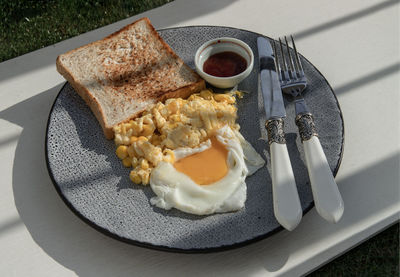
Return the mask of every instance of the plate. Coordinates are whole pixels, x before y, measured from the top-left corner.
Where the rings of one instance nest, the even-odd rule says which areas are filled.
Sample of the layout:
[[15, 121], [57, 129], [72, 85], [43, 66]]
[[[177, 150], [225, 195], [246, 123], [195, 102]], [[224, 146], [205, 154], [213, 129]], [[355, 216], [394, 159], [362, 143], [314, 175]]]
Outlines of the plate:
[[[268, 145], [266, 141], [265, 117], [258, 80], [258, 65], [256, 39], [261, 34], [233, 28], [212, 26], [195, 26], [160, 30], [160, 34], [166, 41], [187, 64], [194, 68], [193, 58], [197, 48], [206, 41], [218, 37], [233, 37], [244, 41], [253, 49], [255, 56], [254, 68], [250, 76], [239, 85], [239, 89], [247, 92], [243, 98], [238, 100], [238, 122], [241, 127], [241, 133], [267, 161], [267, 166], [246, 179], [247, 187], [247, 200], [244, 208], [238, 212], [200, 216], [187, 214], [174, 209], [166, 211], [150, 205], [150, 198], [154, 195], [150, 187], [134, 185], [129, 179], [129, 169], [124, 168], [115, 154], [115, 142], [104, 139], [101, 127], [88, 107], [68, 83], [63, 86], [54, 103], [49, 116], [46, 137], [46, 155], [48, 170], [57, 191], [66, 204], [82, 219], [90, 225], [107, 235], [132, 244], [162, 250], [182, 252], [209, 252], [229, 249], [245, 245], [267, 237], [282, 229], [274, 216], [273, 210]], [[330, 166], [336, 176], [342, 156], [344, 133], [342, 114], [336, 97], [331, 87], [322, 75], [312, 64], [302, 57], [304, 68], [309, 84], [305, 99], [315, 117], [315, 122], [320, 135], [320, 140], [325, 152]], [[285, 128], [288, 148], [296, 180], [302, 207], [304, 213], [313, 208], [313, 200], [308, 177], [302, 145], [294, 121], [294, 103], [285, 100], [287, 115]]]

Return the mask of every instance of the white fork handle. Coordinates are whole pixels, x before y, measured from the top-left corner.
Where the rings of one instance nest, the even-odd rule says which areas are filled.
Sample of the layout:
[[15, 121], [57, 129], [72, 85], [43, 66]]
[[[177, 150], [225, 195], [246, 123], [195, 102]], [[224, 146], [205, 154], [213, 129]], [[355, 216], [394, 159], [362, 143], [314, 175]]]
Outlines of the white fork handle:
[[325, 219], [330, 222], [335, 223], [339, 221], [344, 211], [344, 206], [342, 198], [335, 181], [320, 142], [317, 136], [311, 136], [310, 139], [303, 141], [304, 150], [313, 196], [317, 212]]
[[294, 229], [299, 223], [302, 217], [302, 210], [291, 165], [286, 144], [282, 144], [274, 142], [270, 144], [272, 179], [273, 203], [275, 216], [278, 222], [286, 229], [290, 231]]

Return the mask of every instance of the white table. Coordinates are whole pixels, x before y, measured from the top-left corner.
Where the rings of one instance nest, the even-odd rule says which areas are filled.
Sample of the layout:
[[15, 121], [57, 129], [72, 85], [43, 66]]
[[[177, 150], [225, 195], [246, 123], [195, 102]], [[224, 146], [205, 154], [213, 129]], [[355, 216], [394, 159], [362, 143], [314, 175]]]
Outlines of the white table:
[[[224, 0], [177, 0], [161, 7], [0, 64], [0, 276], [175, 276], [179, 275], [196, 276], [254, 276], [277, 275], [295, 276], [307, 273], [338, 256], [399, 219], [399, 155], [400, 151], [399, 118], [399, 64], [399, 2], [374, 0], [332, 1], [312, 0], [308, 1]], [[221, 25], [250, 30], [273, 37], [289, 34], [296, 34], [298, 48], [324, 75], [336, 91], [343, 112], [345, 124], [345, 147], [343, 159], [337, 178], [337, 182], [345, 203], [345, 212], [341, 221], [334, 226], [321, 219], [314, 209], [305, 215], [300, 225], [293, 232], [283, 231], [262, 241], [237, 249], [219, 253], [196, 255], [168, 253], [145, 249], [119, 242], [96, 231], [77, 218], [67, 207], [56, 193], [47, 172], [44, 153], [45, 128], [50, 108], [64, 80], [55, 70], [55, 60], [58, 54], [103, 37], [142, 16], [148, 16], [156, 28], [197, 25]]]

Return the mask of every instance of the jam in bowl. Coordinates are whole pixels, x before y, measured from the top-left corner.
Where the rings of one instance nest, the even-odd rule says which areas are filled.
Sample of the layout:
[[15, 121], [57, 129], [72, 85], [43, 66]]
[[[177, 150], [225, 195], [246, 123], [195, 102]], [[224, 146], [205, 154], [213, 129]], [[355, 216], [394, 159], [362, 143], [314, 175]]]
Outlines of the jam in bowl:
[[218, 77], [229, 77], [237, 75], [244, 71], [247, 67], [247, 63], [245, 59], [240, 55], [230, 51], [225, 51], [227, 52], [222, 52], [211, 55], [203, 64], [203, 71], [208, 74]]
[[238, 84], [250, 74], [254, 63], [254, 56], [250, 47], [242, 41], [234, 38], [223, 37], [211, 40], [203, 44], [197, 51], [195, 57], [195, 63], [196, 69], [200, 76], [213, 86], [220, 88], [231, 88]]

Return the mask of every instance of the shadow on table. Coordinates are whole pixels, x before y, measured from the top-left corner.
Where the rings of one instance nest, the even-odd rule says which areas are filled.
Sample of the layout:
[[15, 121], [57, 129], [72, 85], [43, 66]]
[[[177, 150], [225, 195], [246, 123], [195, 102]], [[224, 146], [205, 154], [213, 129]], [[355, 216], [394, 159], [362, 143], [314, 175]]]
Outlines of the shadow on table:
[[[101, 234], [78, 219], [64, 204], [53, 187], [46, 168], [44, 153], [44, 144], [47, 118], [52, 104], [62, 85], [59, 85], [0, 112], [0, 118], [18, 125], [22, 127], [15, 153], [13, 168], [13, 190], [16, 207], [22, 221], [35, 242], [53, 259], [80, 276], [130, 276], [139, 272], [144, 276], [153, 276], [163, 267], [165, 276], [176, 276], [180, 271], [188, 275], [209, 275], [210, 270], [216, 275], [242, 276], [245, 272], [250, 275], [252, 270], [260, 274], [260, 267], [269, 272], [275, 272], [284, 268], [291, 255], [301, 255], [298, 250], [307, 247], [308, 240], [293, 242], [293, 236], [298, 237], [314, 236], [315, 241], [322, 241], [342, 228], [341, 226], [361, 223], [377, 210], [387, 208], [388, 203], [398, 203], [398, 182], [392, 173], [399, 169], [399, 154], [397, 153], [339, 181], [339, 187], [344, 199], [344, 203], [352, 203], [351, 209], [346, 209], [342, 220], [336, 225], [322, 223], [322, 228], [314, 209], [304, 217], [302, 222], [294, 232], [283, 231], [265, 240], [237, 249], [224, 252], [200, 255], [194, 255], [159, 252], [122, 243]], [[361, 193], [369, 190], [368, 194]]]
[[344, 85], [337, 87], [334, 90], [337, 95], [347, 92], [351, 91], [353, 89], [360, 87], [365, 86], [379, 79], [381, 79], [393, 74], [397, 73], [400, 69], [400, 62], [397, 62], [390, 65], [375, 71], [369, 74], [356, 79], [344, 84]]
[[[0, 119], [6, 120], [22, 127], [14, 157], [12, 182], [15, 205], [21, 220], [10, 221], [0, 229], [0, 235], [16, 227], [22, 222], [26, 227], [35, 242], [51, 257], [60, 264], [73, 271], [80, 276], [130, 276], [136, 272], [141, 272], [149, 276], [158, 272], [159, 267], [154, 267], [154, 264], [166, 264], [165, 276], [175, 276], [179, 267], [179, 272], [189, 272], [208, 267], [209, 263], [213, 263], [233, 253], [240, 260], [241, 266], [236, 268], [224, 268], [225, 263], [214, 264], [213, 268], [218, 272], [237, 274], [239, 268], [247, 264], [247, 259], [252, 259], [256, 256], [250, 252], [246, 254], [246, 260], [236, 250], [225, 252], [202, 255], [197, 255], [193, 260], [193, 255], [162, 252], [141, 248], [123, 243], [105, 236], [82, 222], [64, 204], [55, 189], [48, 174], [45, 159], [45, 139], [47, 119], [53, 102], [62, 84], [30, 98], [0, 112]], [[281, 259], [281, 263], [285, 264], [288, 257], [287, 252], [281, 251], [281, 255], [274, 254], [275, 259]], [[252, 248], [244, 248], [246, 253]]]
[[334, 19], [330, 21], [317, 25], [305, 30], [295, 33], [294, 36], [297, 39], [301, 39], [317, 33], [322, 32], [327, 30], [353, 21], [372, 14], [395, 5], [399, 4], [399, 0], [390, 0], [386, 1], [383, 1], [371, 6], [357, 11]]
[[[150, 10], [138, 16], [133, 16], [110, 25], [105, 26], [76, 37], [57, 43], [57, 47], [48, 47], [44, 49], [39, 49], [33, 53], [29, 53], [13, 59], [3, 62], [0, 71], [0, 82], [16, 76], [21, 75], [33, 70], [51, 65], [55, 63], [57, 56], [70, 50], [94, 41], [101, 39], [143, 16], [149, 17], [155, 27], [177, 25], [181, 22], [208, 14], [224, 8], [238, 0], [221, 0], [217, 1], [211, 0], [174, 0], [174, 1], [155, 9]], [[20, 58], [24, 59], [24, 66], [20, 65]], [[160, 10], [162, 8], [162, 17]]]

